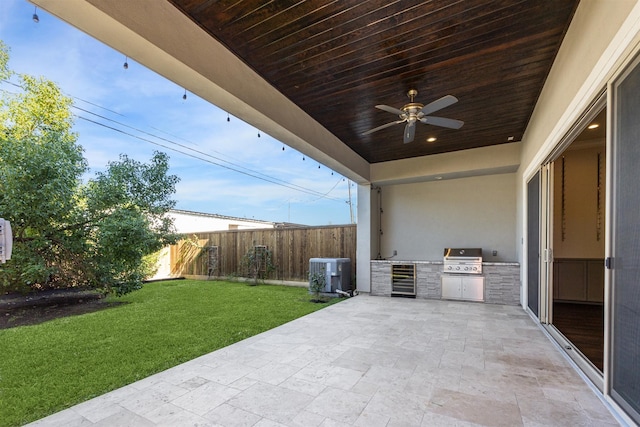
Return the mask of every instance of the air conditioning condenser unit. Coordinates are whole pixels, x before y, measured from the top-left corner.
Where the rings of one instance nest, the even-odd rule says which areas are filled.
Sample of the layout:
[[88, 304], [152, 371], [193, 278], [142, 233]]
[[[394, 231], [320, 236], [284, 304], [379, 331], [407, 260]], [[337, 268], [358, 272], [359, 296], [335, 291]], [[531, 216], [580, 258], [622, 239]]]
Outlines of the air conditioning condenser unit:
[[345, 292], [352, 291], [351, 276], [351, 262], [350, 258], [311, 258], [309, 262], [309, 274], [319, 273], [325, 275], [325, 288], [323, 292], [330, 293], [335, 293], [337, 289]]

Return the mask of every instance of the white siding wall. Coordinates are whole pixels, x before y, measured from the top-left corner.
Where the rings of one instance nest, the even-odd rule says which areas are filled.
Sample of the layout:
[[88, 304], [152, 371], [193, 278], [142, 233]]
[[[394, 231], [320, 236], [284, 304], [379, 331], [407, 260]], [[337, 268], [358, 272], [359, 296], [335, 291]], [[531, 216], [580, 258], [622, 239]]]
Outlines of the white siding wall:
[[169, 215], [174, 218], [174, 224], [178, 233], [190, 233], [216, 231], [235, 229], [268, 228], [273, 228], [275, 224], [268, 222], [261, 222], [232, 218], [207, 216], [205, 215], [189, 214], [177, 212], [170, 212]]

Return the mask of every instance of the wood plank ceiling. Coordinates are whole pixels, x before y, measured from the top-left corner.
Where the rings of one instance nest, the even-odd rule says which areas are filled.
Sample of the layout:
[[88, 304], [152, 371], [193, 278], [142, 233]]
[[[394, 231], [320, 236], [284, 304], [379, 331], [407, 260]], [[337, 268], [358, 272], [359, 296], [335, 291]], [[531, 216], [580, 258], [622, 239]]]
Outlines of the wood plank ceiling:
[[[431, 1], [345, 0], [168, 0], [210, 34], [225, 45], [266, 80], [370, 163], [380, 162], [506, 143], [511, 139], [518, 142], [522, 137], [542, 88], [579, 0], [435, 0]], [[409, 101], [406, 95], [410, 88], [419, 91], [415, 101], [426, 104], [448, 94], [456, 96], [459, 102], [433, 114], [465, 121], [464, 127], [454, 130], [418, 123], [414, 142], [403, 144], [404, 124], [398, 124], [368, 135], [361, 135], [367, 130], [397, 120], [399, 116], [374, 108], [378, 103], [400, 108]], [[438, 138], [434, 143], [426, 142], [429, 137]]]

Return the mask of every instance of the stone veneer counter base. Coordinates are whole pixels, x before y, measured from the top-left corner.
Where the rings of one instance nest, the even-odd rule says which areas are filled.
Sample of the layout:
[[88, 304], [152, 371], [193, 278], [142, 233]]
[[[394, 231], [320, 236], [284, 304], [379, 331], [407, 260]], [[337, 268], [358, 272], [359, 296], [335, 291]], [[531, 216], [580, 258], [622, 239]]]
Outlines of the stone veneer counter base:
[[[371, 260], [371, 295], [386, 296], [392, 296], [392, 264], [415, 265], [416, 269], [416, 298], [437, 299], [442, 299], [441, 280], [443, 273], [443, 261], [407, 261]], [[492, 304], [519, 305], [521, 288], [520, 277], [520, 264], [513, 262], [483, 262], [484, 292], [484, 302]]]

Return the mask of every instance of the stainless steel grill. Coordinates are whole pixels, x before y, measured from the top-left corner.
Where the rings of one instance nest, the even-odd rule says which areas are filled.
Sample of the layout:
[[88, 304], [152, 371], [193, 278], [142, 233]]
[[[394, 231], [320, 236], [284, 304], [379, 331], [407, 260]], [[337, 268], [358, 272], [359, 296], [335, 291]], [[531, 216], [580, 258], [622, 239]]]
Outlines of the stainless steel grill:
[[443, 272], [445, 273], [462, 274], [482, 274], [482, 248], [445, 248], [444, 253], [444, 265]]

